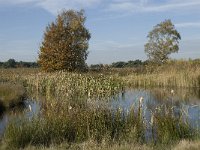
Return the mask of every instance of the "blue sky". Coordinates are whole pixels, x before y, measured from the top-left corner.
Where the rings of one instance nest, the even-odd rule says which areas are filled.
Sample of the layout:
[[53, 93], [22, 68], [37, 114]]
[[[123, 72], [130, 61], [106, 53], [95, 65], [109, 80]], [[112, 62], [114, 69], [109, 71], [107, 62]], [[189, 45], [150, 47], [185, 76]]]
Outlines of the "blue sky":
[[90, 41], [89, 55], [87, 60], [88, 64], [105, 63], [109, 63], [117, 61], [123, 61], [139, 59], [146, 60], [146, 55], [144, 52], [144, 45], [147, 41], [146, 37], [149, 31], [157, 24], [166, 19], [171, 19], [177, 29], [180, 33], [182, 37], [180, 44], [180, 49], [178, 53], [171, 55], [172, 58], [182, 58], [186, 59], [191, 58], [200, 58], [200, 0], [0, 0], [0, 61], [5, 61], [12, 57], [17, 60], [30, 61], [36, 61], [38, 56], [39, 48], [40, 44], [42, 41], [45, 28], [49, 23], [55, 20], [57, 14], [63, 9], [85, 9], [87, 18], [86, 25], [91, 33], [92, 37]]

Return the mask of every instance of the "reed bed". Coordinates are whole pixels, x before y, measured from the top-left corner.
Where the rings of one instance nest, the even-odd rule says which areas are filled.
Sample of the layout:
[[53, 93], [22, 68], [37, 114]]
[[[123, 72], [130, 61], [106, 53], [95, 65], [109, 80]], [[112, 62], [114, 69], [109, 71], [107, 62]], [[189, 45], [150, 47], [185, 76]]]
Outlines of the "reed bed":
[[131, 74], [121, 78], [126, 84], [127, 86], [136, 87], [168, 87], [173, 88], [171, 87], [186, 88], [200, 88], [200, 65], [196, 66], [185, 65], [177, 67], [177, 66], [172, 67], [172, 64], [167, 64], [163, 66], [154, 66], [156, 67], [152, 69], [154, 70], [149, 72], [139, 74], [135, 73], [136, 74]]
[[122, 82], [115, 78], [116, 77], [102, 75], [102, 74], [94, 76], [95, 75], [81, 74], [76, 73], [60, 72], [56, 72], [58, 73], [53, 73], [49, 74], [45, 73], [36, 74], [36, 75], [25, 76], [25, 78], [23, 78], [24, 83], [26, 84], [28, 89], [32, 91], [36, 91], [47, 96], [61, 97], [64, 99], [77, 99], [85, 97], [90, 98], [100, 99], [102, 97], [107, 97], [115, 94], [121, 90], [122, 86]]
[[39, 73], [39, 69], [35, 68], [19, 68], [3, 69], [1, 67], [0, 72], [0, 82], [6, 82], [10, 81], [15, 82], [21, 82], [22, 78], [23, 77], [25, 76]]
[[12, 122], [7, 128], [4, 137], [4, 141], [10, 146], [18, 148], [23, 148], [28, 145], [41, 146], [48, 146], [52, 144], [59, 144], [65, 142], [70, 144], [77, 143], [81, 143], [90, 139], [91, 139], [100, 144], [105, 140], [109, 143], [121, 142], [127, 139], [130, 143], [131, 141], [144, 142], [144, 137], [142, 119], [140, 115], [135, 115], [132, 110], [129, 115], [119, 109], [114, 111], [103, 107], [93, 108], [84, 107], [79, 105], [74, 106], [70, 106], [65, 103], [60, 104], [56, 103], [49, 103], [44, 109], [42, 115], [35, 117], [30, 120], [26, 120], [16, 121]]
[[171, 141], [172, 143], [175, 142], [185, 139], [193, 140], [199, 136], [199, 132], [198, 129], [193, 129], [195, 128], [190, 127], [189, 123], [184, 118], [185, 114], [179, 110], [179, 114], [177, 115], [175, 111], [175, 108], [171, 106], [171, 107], [164, 105], [160, 105], [162, 106], [157, 107], [151, 116], [151, 122], [150, 122], [152, 134], [152, 139], [154, 143], [167, 144]]
[[[152, 111], [152, 118], [150, 122], [147, 122], [147, 120], [143, 114], [143, 107], [141, 103], [137, 106], [132, 106], [129, 111], [125, 111], [120, 108], [112, 110], [112, 109], [99, 106], [97, 107], [89, 107], [85, 105], [76, 104], [72, 105], [65, 101], [57, 101], [52, 104], [49, 100], [41, 111], [41, 114], [31, 119], [17, 120], [10, 123], [6, 130], [4, 137], [4, 142], [8, 144], [10, 147], [21, 148], [32, 145], [33, 146], [41, 146], [48, 147], [51, 145], [59, 145], [64, 142], [70, 146], [83, 143], [91, 140], [100, 145], [106, 143], [111, 145], [127, 143], [136, 143], [141, 145], [145, 144], [156, 145], [162, 144], [166, 145], [173, 144], [181, 140], [193, 140], [199, 136], [199, 132], [192, 128], [190, 126], [186, 121], [183, 121], [183, 115], [176, 116], [171, 107], [167, 107], [161, 106], [157, 107], [153, 113]], [[147, 133], [151, 132], [151, 140], [145, 137]]]

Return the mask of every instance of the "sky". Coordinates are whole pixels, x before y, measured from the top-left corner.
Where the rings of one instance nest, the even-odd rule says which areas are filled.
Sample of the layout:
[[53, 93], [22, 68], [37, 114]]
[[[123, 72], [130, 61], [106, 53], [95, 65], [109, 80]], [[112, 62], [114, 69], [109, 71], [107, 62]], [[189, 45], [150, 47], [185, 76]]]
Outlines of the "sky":
[[12, 58], [18, 61], [37, 61], [38, 58], [39, 48], [43, 39], [43, 35], [46, 27], [49, 23], [55, 21], [56, 17], [61, 10], [75, 9], [76, 10], [84, 9], [87, 19], [85, 24], [91, 34], [91, 38], [89, 42], [89, 55], [87, 61], [88, 64], [100, 64], [98, 63], [109, 64], [118, 61], [125, 61], [138, 59], [145, 60], [148, 58], [144, 52], [144, 45], [147, 41], [148, 32], [152, 30], [155, 25], [167, 19], [170, 19], [180, 34], [182, 38], [180, 42], [179, 52], [171, 55], [171, 58], [181, 59], [200, 58], [200, 0], [0, 0], [0, 61], [5, 61]]

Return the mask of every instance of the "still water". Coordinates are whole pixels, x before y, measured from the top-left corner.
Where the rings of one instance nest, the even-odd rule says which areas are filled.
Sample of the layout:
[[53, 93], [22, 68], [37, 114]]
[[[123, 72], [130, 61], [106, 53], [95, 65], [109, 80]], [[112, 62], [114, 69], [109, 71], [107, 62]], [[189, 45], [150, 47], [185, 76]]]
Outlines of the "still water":
[[176, 89], [178, 90], [172, 89], [130, 89], [132, 90], [128, 90], [123, 93], [119, 94], [117, 98], [116, 97], [110, 102], [110, 106], [113, 108], [122, 108], [123, 110], [128, 112], [132, 106], [137, 108], [139, 104], [139, 101], [142, 97], [143, 101], [143, 105], [142, 103], [143, 111], [143, 115], [145, 119], [150, 120], [151, 113], [153, 112], [160, 107], [164, 106], [173, 108], [176, 114], [182, 113], [193, 128], [194, 126], [195, 128], [200, 127], [200, 89]]
[[[152, 113], [158, 108], [162, 106], [167, 106], [172, 107], [176, 115], [182, 114], [184, 119], [188, 121], [190, 125], [194, 128], [200, 128], [200, 89], [162, 89], [157, 88], [155, 89], [129, 89], [111, 98], [106, 104], [109, 108], [114, 109], [121, 109], [125, 112], [129, 112], [131, 107], [137, 108], [139, 104], [139, 100], [142, 98], [143, 99], [142, 104], [143, 116], [146, 122], [150, 122], [151, 117]], [[40, 112], [41, 106], [39, 102], [34, 100], [26, 100], [24, 106], [21, 108], [11, 110], [6, 112], [0, 116], [0, 138], [5, 130], [5, 129], [9, 122], [14, 119], [25, 118], [31, 119], [35, 115], [36, 115]], [[100, 104], [102, 103], [97, 103]]]

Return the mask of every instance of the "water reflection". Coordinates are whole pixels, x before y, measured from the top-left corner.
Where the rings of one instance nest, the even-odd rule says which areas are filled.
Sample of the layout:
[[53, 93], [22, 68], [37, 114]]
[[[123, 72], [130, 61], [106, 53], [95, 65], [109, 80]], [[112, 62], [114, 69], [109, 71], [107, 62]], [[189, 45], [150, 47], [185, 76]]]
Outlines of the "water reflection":
[[181, 114], [185, 115], [183, 117], [188, 120], [189, 124], [195, 128], [200, 127], [200, 93], [199, 95], [200, 90], [198, 89], [173, 89], [173, 93], [171, 89], [161, 89], [155, 88], [157, 89], [131, 89], [122, 94], [120, 94], [116, 97], [113, 97], [109, 104], [111, 108], [115, 109], [120, 107], [125, 111], [129, 111], [132, 105], [136, 108], [139, 106], [139, 100], [142, 96], [144, 98], [143, 107], [143, 115], [145, 119], [149, 122], [150, 122], [151, 116], [151, 112], [153, 112], [160, 107], [164, 108], [163, 105], [164, 107], [173, 109], [174, 115], [179, 116]]
[[[125, 112], [129, 112], [131, 107], [138, 108], [139, 106], [139, 101], [142, 96], [143, 100], [142, 106], [143, 112], [143, 117], [146, 122], [147, 129], [146, 136], [147, 139], [152, 137], [150, 130], [152, 115], [158, 108], [163, 110], [167, 107], [172, 108], [175, 116], [180, 116], [180, 114], [183, 114], [182, 119], [188, 122], [194, 128], [200, 127], [200, 89], [162, 89], [157, 88], [153, 89], [130, 89], [118, 94], [113, 97], [108, 101], [100, 101], [98, 100], [94, 101], [87, 98], [87, 107], [93, 107], [101, 105], [104, 107], [108, 107], [114, 109], [122, 108]], [[27, 100], [22, 108], [14, 109], [6, 112], [0, 116], [0, 137], [2, 136], [5, 129], [10, 120], [18, 119], [23, 118], [31, 118], [36, 115], [41, 111], [41, 103], [35, 100]], [[139, 109], [134, 109], [135, 112]], [[41, 100], [42, 98], [37, 97]], [[45, 102], [45, 100], [42, 101]]]
[[163, 116], [167, 116], [165, 114], [166, 112], [173, 113], [173, 114], [176, 118], [180, 119], [188, 124], [194, 129], [199, 129], [200, 125], [200, 93], [199, 95], [200, 90], [198, 89], [161, 89], [155, 88], [157, 89], [132, 89], [126, 90], [126, 92], [118, 95], [112, 98], [109, 104], [112, 109], [122, 108], [126, 114], [132, 107], [136, 108], [135, 111], [137, 111], [139, 106], [139, 101], [142, 96], [144, 100], [142, 105], [143, 113], [143, 117], [146, 127], [145, 138], [147, 141], [152, 140], [153, 135], [152, 134], [152, 130], [151, 123], [155, 112], [159, 112], [163, 113]]

